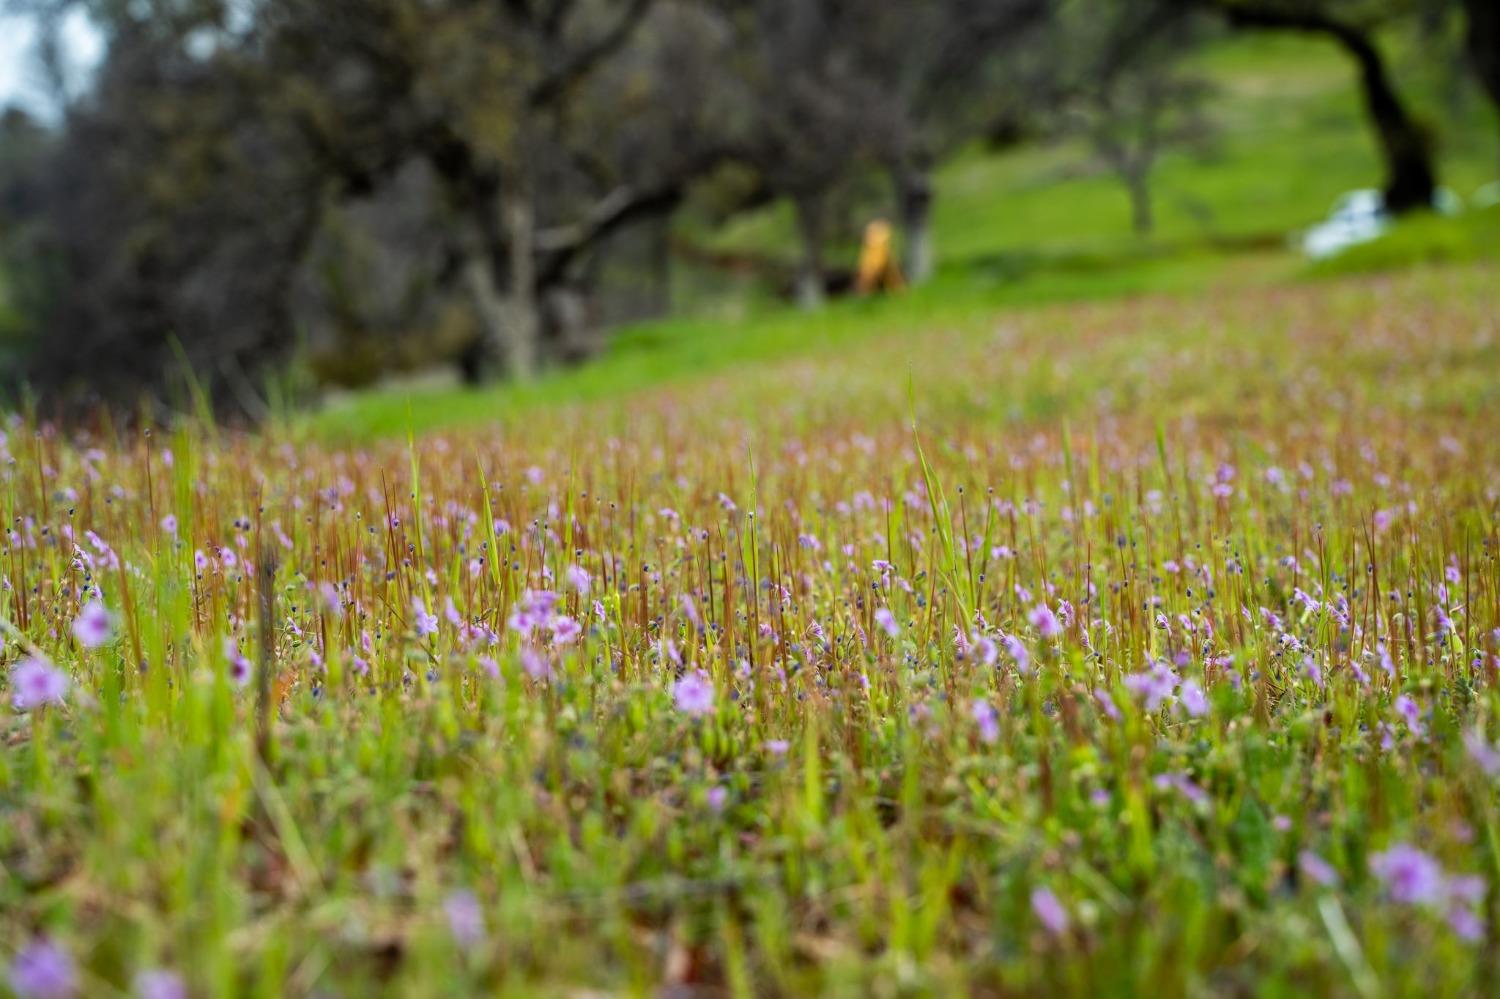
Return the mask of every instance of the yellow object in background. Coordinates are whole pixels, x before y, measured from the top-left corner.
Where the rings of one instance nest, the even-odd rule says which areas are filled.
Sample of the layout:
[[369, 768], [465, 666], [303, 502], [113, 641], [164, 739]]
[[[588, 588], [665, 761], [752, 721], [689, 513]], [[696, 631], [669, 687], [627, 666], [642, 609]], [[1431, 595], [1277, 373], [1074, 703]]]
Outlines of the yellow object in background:
[[875, 291], [892, 291], [904, 288], [905, 282], [892, 250], [892, 230], [890, 224], [882, 219], [875, 219], [866, 226], [858, 264], [855, 287], [858, 294], [868, 294]]

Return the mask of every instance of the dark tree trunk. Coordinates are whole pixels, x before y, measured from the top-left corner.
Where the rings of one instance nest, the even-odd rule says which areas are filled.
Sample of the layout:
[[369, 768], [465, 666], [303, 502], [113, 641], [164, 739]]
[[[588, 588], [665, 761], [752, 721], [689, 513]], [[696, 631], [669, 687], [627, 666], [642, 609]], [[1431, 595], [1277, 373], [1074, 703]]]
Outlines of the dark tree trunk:
[[1500, 3], [1495, 0], [1464, 0], [1466, 16], [1466, 43], [1470, 60], [1476, 75], [1496, 110], [1500, 115]]
[[825, 210], [822, 198], [816, 194], [796, 198], [797, 221], [802, 245], [802, 255], [796, 277], [795, 298], [800, 308], [811, 310], [820, 307], [825, 300], [825, 279], [822, 254], [825, 235]]
[[899, 216], [904, 246], [904, 266], [906, 279], [913, 285], [921, 284], [930, 278], [935, 268], [935, 259], [931, 231], [931, 211], [934, 194], [929, 174], [924, 168], [907, 166], [896, 170], [894, 179], [896, 188]]
[[1383, 60], [1372, 38], [1360, 33], [1350, 32], [1339, 39], [1359, 65], [1366, 112], [1376, 127], [1380, 139], [1387, 177], [1384, 193], [1386, 209], [1395, 214], [1431, 207], [1434, 203], [1437, 181], [1427, 134], [1406, 109], [1389, 76]]
[[[1368, 31], [1315, 10], [1236, 3], [1219, 5], [1237, 27], [1291, 30], [1323, 35], [1338, 43], [1357, 64], [1366, 114], [1375, 128], [1386, 173], [1384, 193], [1386, 209], [1395, 214], [1433, 206], [1437, 183], [1430, 144], [1425, 130], [1411, 115], [1395, 87], [1375, 40]], [[1475, 3], [1494, 5], [1498, 0], [1471, 0]]]
[[443, 183], [452, 206], [466, 222], [463, 242], [459, 249], [461, 277], [471, 299], [479, 336], [458, 361], [466, 382], [484, 381], [499, 373], [519, 381], [533, 378], [540, 360], [541, 315], [538, 294], [537, 237], [531, 186], [525, 163], [505, 173], [484, 164], [468, 143], [443, 129], [429, 135], [426, 156]]
[[465, 381], [474, 385], [500, 374], [521, 381], [532, 379], [538, 370], [541, 326], [539, 303], [535, 288], [530, 204], [523, 201], [509, 200], [502, 210], [505, 245], [471, 249], [466, 253], [461, 274], [473, 307], [478, 336], [458, 361]]
[[502, 331], [501, 349], [507, 376], [513, 379], [524, 381], [534, 378], [538, 369], [540, 331], [540, 305], [536, 287], [535, 220], [530, 192], [524, 189], [504, 200], [502, 209], [505, 228], [509, 244], [509, 278], [506, 298], [507, 321]]
[[459, 360], [460, 371], [466, 384], [477, 385], [492, 379], [501, 363], [496, 346], [502, 341], [506, 318], [503, 296], [499, 282], [496, 278], [492, 261], [485, 255], [474, 253], [465, 258], [462, 268], [462, 278], [469, 295], [477, 330], [475, 338], [464, 351]]
[[1150, 236], [1154, 230], [1154, 212], [1148, 177], [1142, 174], [1131, 174], [1124, 179], [1130, 196], [1133, 230], [1136, 236], [1144, 238]]
[[493, 199], [481, 199], [473, 206], [473, 233], [462, 253], [461, 279], [470, 297], [478, 335], [459, 359], [460, 372], [467, 383], [476, 384], [500, 375], [523, 381], [534, 377], [539, 367], [541, 323], [540, 306], [536, 289], [535, 232], [531, 203], [521, 190]]
[[671, 310], [672, 266], [670, 236], [670, 218], [665, 216], [652, 225], [650, 231], [651, 302], [650, 306], [653, 316], [664, 316]]
[[598, 352], [603, 346], [598, 326], [592, 322], [587, 295], [583, 288], [563, 285], [546, 289], [542, 295], [542, 310], [545, 339], [550, 348], [551, 359], [570, 364], [579, 362]]

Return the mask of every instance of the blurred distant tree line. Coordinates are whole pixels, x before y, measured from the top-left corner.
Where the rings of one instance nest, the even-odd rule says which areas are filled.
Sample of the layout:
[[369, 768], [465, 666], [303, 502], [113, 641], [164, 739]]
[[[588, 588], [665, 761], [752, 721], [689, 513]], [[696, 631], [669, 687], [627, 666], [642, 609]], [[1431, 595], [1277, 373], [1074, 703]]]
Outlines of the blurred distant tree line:
[[[3, 0], [47, 28], [80, 7], [103, 34], [107, 52], [87, 88], [68, 99], [56, 125], [13, 110], [0, 117], [0, 271], [6, 283], [2, 362], [53, 407], [175, 402], [170, 385], [187, 369], [217, 405], [255, 418], [266, 409], [266, 386], [294, 355], [308, 358], [321, 379], [355, 385], [435, 356], [453, 360], [468, 378], [522, 377], [595, 351], [609, 323], [662, 311], [669, 301], [674, 222], [683, 212], [710, 225], [780, 200], [792, 206], [799, 240], [794, 262], [747, 261], [809, 307], [850, 280], [826, 250], [850, 225], [849, 206], [874, 191], [898, 230], [909, 280], [925, 281], [937, 260], [930, 227], [934, 165], [965, 141], [1059, 130], [1083, 135], [1129, 190], [1137, 229], [1151, 229], [1150, 170], [1165, 147], [1202, 145], [1211, 133], [1200, 111], [1206, 90], [1182, 57], [1223, 30], [1293, 30], [1328, 36], [1354, 60], [1394, 210], [1430, 204], [1437, 182], [1429, 141], [1382, 57], [1379, 32], [1397, 19], [1427, 17], [1458, 24], [1474, 73], [1500, 105], [1500, 24], [1492, 0]], [[44, 29], [40, 62], [58, 57]]]

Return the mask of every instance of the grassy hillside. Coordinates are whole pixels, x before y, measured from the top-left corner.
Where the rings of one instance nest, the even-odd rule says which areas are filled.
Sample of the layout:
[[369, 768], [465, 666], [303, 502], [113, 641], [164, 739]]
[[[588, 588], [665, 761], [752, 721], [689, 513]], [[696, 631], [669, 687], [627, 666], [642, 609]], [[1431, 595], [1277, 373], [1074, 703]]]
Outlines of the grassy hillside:
[[[980, 148], [965, 150], [938, 174], [934, 232], [941, 262], [938, 277], [926, 287], [883, 301], [841, 301], [811, 316], [751, 294], [617, 333], [603, 357], [578, 369], [552, 373], [533, 385], [480, 391], [384, 389], [337, 401], [307, 422], [317, 435], [359, 437], [489, 420], [533, 406], [610, 396], [718, 370], [824, 350], [840, 350], [885, 333], [913, 337], [941, 327], [983, 328], [1004, 308], [1147, 293], [1217, 294], [1222, 288], [1268, 286], [1344, 270], [1368, 271], [1415, 263], [1497, 256], [1494, 215], [1457, 220], [1418, 220], [1345, 260], [1316, 269], [1286, 247], [1293, 232], [1322, 218], [1340, 192], [1379, 183], [1379, 167], [1346, 59], [1328, 45], [1297, 38], [1261, 35], [1224, 44], [1203, 56], [1203, 70], [1216, 81], [1217, 148], [1211, 158], [1169, 154], [1155, 182], [1159, 228], [1150, 240], [1137, 239], [1129, 230], [1127, 198], [1117, 182], [1091, 168], [1087, 150], [1075, 144], [1040, 145], [998, 155]], [[1455, 99], [1439, 81], [1422, 78], [1401, 60], [1402, 80], [1418, 108], [1440, 110], [1449, 126], [1439, 133], [1443, 182], [1465, 197], [1495, 175], [1498, 130], [1477, 98]], [[739, 220], [714, 237], [717, 248], [788, 254], [792, 243], [790, 213], [782, 205]]]
[[523, 421], [351, 448], [194, 429], [74, 444], [23, 420], [7, 429], [0, 509], [10, 530], [0, 751], [0, 958], [22, 995], [114, 996], [163, 979], [195, 996], [1463, 996], [1492, 994], [1500, 951], [1500, 496], [1498, 271], [1482, 265], [1220, 294], [1057, 305], [924, 324], [924, 334], [861, 340], [851, 310], [838, 310], [820, 349], [778, 339], [775, 354], [684, 385], [528, 413]]

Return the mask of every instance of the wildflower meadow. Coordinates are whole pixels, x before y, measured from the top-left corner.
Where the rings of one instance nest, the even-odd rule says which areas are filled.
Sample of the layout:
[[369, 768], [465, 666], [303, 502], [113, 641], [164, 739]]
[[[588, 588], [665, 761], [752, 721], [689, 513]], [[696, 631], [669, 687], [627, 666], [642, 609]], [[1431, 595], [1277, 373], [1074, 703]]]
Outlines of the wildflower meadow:
[[27, 413], [5, 424], [0, 839], [0, 963], [15, 996], [722, 995], [1457, 995], [1489, 993], [1500, 978], [1500, 284], [1492, 267], [1450, 268], [1401, 276], [958, 317], [919, 339], [888, 335], [648, 388], [407, 435], [330, 435], [290, 419], [249, 434], [194, 420], [148, 430], [120, 423], [64, 432]]

